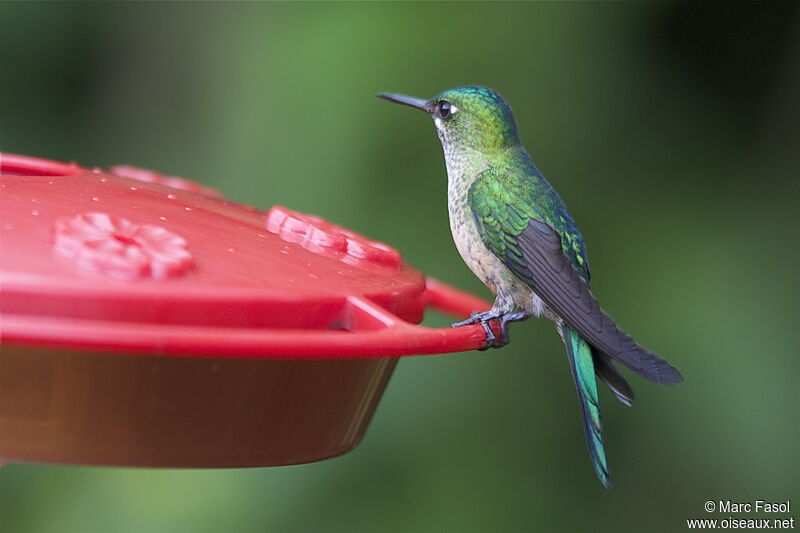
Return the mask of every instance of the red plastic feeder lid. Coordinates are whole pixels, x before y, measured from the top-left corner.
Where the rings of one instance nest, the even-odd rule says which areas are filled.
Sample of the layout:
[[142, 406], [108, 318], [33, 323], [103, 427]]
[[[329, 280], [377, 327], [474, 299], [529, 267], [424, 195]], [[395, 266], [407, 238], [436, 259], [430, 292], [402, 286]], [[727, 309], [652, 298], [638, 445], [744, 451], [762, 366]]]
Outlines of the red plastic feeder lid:
[[419, 326], [426, 304], [460, 316], [489, 307], [485, 301], [425, 278], [418, 271], [404, 264], [398, 251], [315, 217], [275, 206], [268, 213], [224, 200], [219, 192], [184, 179], [132, 167], [114, 167], [109, 171], [11, 154], [0, 154], [0, 276], [0, 333], [2, 342], [169, 356], [260, 358], [322, 358], [377, 357], [456, 352], [480, 348], [486, 341], [480, 326], [438, 329]]

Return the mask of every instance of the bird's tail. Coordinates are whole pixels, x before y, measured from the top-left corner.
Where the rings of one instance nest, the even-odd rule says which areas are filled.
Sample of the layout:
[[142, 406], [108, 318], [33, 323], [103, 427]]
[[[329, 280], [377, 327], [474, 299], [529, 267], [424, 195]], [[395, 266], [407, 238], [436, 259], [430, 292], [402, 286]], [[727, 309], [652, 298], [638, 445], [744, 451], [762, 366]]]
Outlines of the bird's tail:
[[591, 460], [596, 474], [605, 487], [610, 487], [610, 474], [607, 462], [603, 439], [594, 362], [590, 345], [585, 341], [573, 330], [562, 323], [560, 327], [560, 333], [565, 344], [572, 373], [578, 393], [586, 438]]

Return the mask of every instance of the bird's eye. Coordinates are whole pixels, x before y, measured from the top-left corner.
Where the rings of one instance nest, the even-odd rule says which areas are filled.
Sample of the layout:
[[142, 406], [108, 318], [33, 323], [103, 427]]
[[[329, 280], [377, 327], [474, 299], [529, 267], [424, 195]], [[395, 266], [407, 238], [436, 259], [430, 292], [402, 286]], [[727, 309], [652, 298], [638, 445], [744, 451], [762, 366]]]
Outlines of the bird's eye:
[[440, 101], [438, 105], [437, 110], [439, 117], [443, 119], [448, 119], [452, 116], [451, 107], [451, 103], [444, 101]]

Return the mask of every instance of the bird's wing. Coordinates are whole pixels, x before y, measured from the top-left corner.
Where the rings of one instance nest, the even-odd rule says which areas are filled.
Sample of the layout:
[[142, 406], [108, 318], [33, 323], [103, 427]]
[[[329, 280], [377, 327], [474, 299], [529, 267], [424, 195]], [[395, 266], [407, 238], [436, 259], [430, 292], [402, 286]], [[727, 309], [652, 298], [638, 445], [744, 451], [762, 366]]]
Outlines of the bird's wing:
[[528, 284], [547, 306], [589, 343], [610, 357], [626, 366], [636, 373], [654, 382], [675, 385], [683, 379], [679, 372], [667, 362], [638, 344], [626, 333], [620, 329], [594, 298], [585, 279], [581, 277], [577, 269], [583, 262], [574, 263], [568, 256], [572, 244], [561, 236], [543, 214], [536, 211], [535, 192], [512, 173], [488, 169], [474, 182], [469, 191], [469, 200], [473, 215], [485, 245], [511, 270]]

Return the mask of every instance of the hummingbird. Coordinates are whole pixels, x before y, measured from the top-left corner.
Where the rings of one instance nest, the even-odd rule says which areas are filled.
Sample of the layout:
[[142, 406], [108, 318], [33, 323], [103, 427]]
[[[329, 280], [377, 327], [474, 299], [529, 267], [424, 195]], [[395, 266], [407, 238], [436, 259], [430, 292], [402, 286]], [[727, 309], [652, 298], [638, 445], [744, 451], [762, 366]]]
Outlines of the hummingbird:
[[[590, 289], [590, 272], [584, 239], [561, 198], [539, 170], [521, 143], [513, 113], [507, 102], [494, 90], [479, 85], [448, 89], [429, 100], [389, 93], [377, 94], [379, 98], [420, 110], [431, 115], [443, 148], [448, 176], [448, 207], [450, 227], [458, 251], [469, 268], [496, 295], [492, 307], [452, 326], [481, 324], [488, 340], [483, 348], [505, 346], [509, 341], [509, 324], [541, 315], [552, 320], [565, 346], [572, 375], [577, 389], [585, 435], [594, 471], [604, 486], [610, 488], [610, 475], [603, 438], [596, 377], [603, 381], [619, 401], [628, 407], [632, 405], [634, 393], [616, 363], [653, 382], [673, 386], [684, 380], [679, 371], [657, 355], [638, 344], [618, 326], [600, 306]], [[498, 339], [489, 324], [498, 321], [500, 334]]]

